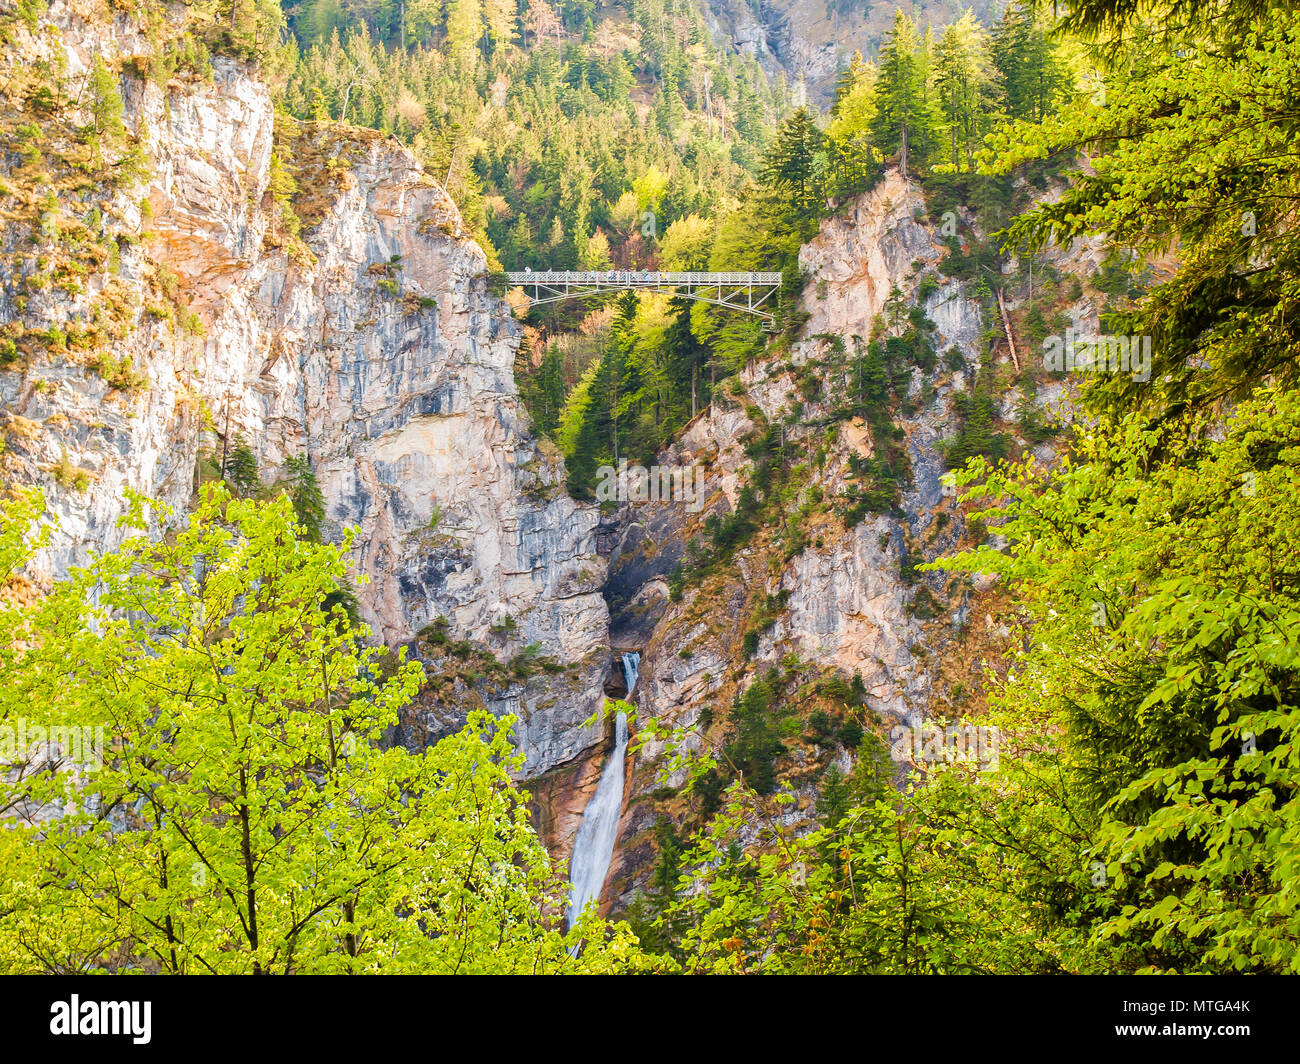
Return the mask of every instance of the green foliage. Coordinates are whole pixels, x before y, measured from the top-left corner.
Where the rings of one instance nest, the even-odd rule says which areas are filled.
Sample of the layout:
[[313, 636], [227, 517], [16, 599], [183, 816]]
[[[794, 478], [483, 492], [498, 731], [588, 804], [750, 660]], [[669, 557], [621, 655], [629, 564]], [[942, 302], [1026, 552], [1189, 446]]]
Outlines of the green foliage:
[[[1012, 3], [989, 34], [967, 15], [934, 38], [899, 12], [875, 68], [856, 57], [839, 79], [829, 119], [785, 105], [752, 63], [716, 52], [698, 15], [648, 0], [631, 5], [640, 50], [597, 43], [592, 5], [531, 3], [525, 15], [498, 0], [357, 4], [312, 0], [290, 9], [303, 54], [286, 72], [284, 103], [304, 120], [367, 124], [400, 137], [448, 185], [489, 252], [512, 265], [781, 269], [787, 282], [772, 311], [790, 336], [801, 324], [798, 247], [844, 199], [873, 187], [888, 158], [924, 181], [929, 219], [977, 216], [979, 230], [945, 231], [944, 273], [966, 281], [991, 311], [1007, 251], [1107, 232], [1120, 247], [1095, 278], [1106, 329], [1155, 337], [1152, 381], [1098, 378], [1060, 470], [1005, 463], [1011, 439], [997, 428], [1006, 382], [987, 359], [969, 391], [952, 396], [959, 425], [943, 456], [990, 509], [965, 516], [971, 537], [997, 540], [938, 567], [996, 575], [1013, 601], [1012, 665], [992, 691], [989, 717], [1007, 741], [999, 773], [932, 764], [898, 790], [859, 675], [800, 686], [771, 669], [735, 695], [717, 763], [700, 761], [685, 796], [704, 829], [691, 841], [661, 817], [650, 881], [632, 913], [642, 944], [696, 972], [1297, 972], [1295, 767], [1300, 734], [1297, 474], [1300, 464], [1294, 156], [1300, 56], [1293, 16], [1274, 4], [1071, 3], [1063, 21], [1098, 35], [1085, 54], [1105, 67], [1105, 102], [1073, 96], [1073, 75], [1039, 5]], [[84, 777], [19, 769], [0, 785], [0, 807], [70, 809], [0, 834], [0, 966], [7, 970], [318, 971], [611, 970], [643, 963], [623, 929], [560, 929], [563, 891], [525, 820], [506, 723], [475, 714], [466, 730], [417, 757], [382, 742], [419, 685], [418, 667], [364, 648], [355, 591], [336, 550], [318, 546], [325, 505], [306, 455], [288, 459], [283, 494], [266, 504], [252, 447], [237, 438], [219, 472], [230, 488], [208, 488], [193, 521], [150, 544], [138, 537], [33, 604], [0, 606], [0, 713], [39, 703], [61, 722], [104, 721], [114, 738], [104, 770]], [[626, 299], [575, 360], [564, 336], [584, 311], [571, 306], [532, 311], [545, 350], [520, 349], [519, 382], [536, 430], [562, 447], [573, 494], [590, 498], [598, 465], [658, 453], [705, 404], [744, 397], [736, 374], [766, 351], [757, 321], [694, 303]], [[800, 401], [777, 421], [754, 414], [746, 484], [668, 576], [669, 600], [781, 522], [779, 547], [796, 554], [809, 540], [801, 520], [826, 509], [805, 478], [826, 463], [833, 437], [807, 436], [806, 403], [867, 420], [873, 448], [845, 459], [845, 524], [896, 508], [909, 472], [897, 414], [914, 415], [913, 373], [938, 367], [931, 323], [895, 292], [868, 339], [825, 338], [826, 363], [795, 374]], [[143, 146], [127, 137], [117, 75], [97, 59], [86, 82], [87, 141], [121, 181], [142, 166]], [[801, 738], [854, 759], [849, 773], [821, 760], [815, 828], [781, 822], [785, 744]], [[198, 35], [224, 55], [277, 55], [279, 4], [234, 0]], [[41, 503], [23, 494], [0, 508], [0, 576], [16, 579]], [[1080, 281], [1047, 271], [1022, 326], [1032, 344], [1063, 328], [1058, 299], [1082, 296]], [[295, 237], [298, 184], [285, 140], [270, 157], [274, 226]], [[44, 238], [68, 246], [109, 212], [40, 199]], [[937, 614], [915, 542], [897, 547], [913, 616]], [[741, 654], [750, 658], [784, 604], [771, 597], [737, 625]], [[86, 331], [50, 321], [15, 335], [55, 351], [84, 349]], [[211, 64], [202, 42], [160, 52], [150, 78]], [[1052, 437], [1022, 374], [1017, 431], [1032, 444]], [[478, 670], [478, 651], [439, 619], [420, 636]], [[28, 169], [50, 159], [41, 125], [17, 127], [12, 148]], [[497, 670], [518, 681], [545, 665], [530, 644]], [[159, 269], [163, 316], [186, 321], [176, 278]], [[1150, 289], [1142, 258], [1174, 245], [1179, 261]], [[398, 298], [397, 261], [372, 268], [379, 292]], [[65, 455], [50, 471], [63, 486], [89, 485]], [[94, 364], [111, 384], [135, 372], [104, 354]], [[1053, 174], [1069, 186], [1017, 218]], [[81, 283], [40, 267], [33, 290]], [[849, 708], [799, 715], [809, 693]], [[29, 97], [33, 115], [58, 109], [54, 89]], [[42, 5], [25, 0], [18, 14], [37, 26]], [[20, 356], [6, 336], [0, 363]], [[1084, 151], [1087, 170], [1061, 170]]]
[[1007, 434], [996, 431], [994, 422], [998, 415], [999, 401], [994, 382], [994, 373], [991, 368], [983, 366], [972, 390], [954, 395], [954, 405], [959, 421], [958, 433], [951, 439], [944, 441], [943, 448], [945, 463], [949, 469], [960, 468], [969, 457], [978, 456], [995, 460], [1007, 456], [1010, 441]]
[[48, 8], [48, 0], [16, 0], [15, 7], [18, 16], [32, 32], [36, 32], [39, 26], [40, 16], [45, 13]]
[[685, 568], [679, 561], [669, 573], [667, 580], [669, 602], [679, 603], [683, 597], [685, 577]]
[[[765, 813], [755, 797], [737, 783], [727, 792], [724, 809], [696, 839], [684, 862], [697, 870], [694, 892], [684, 893], [668, 914], [683, 930], [680, 938], [686, 972], [798, 974], [863, 973], [900, 974], [1051, 970], [1036, 942], [1032, 923], [1006, 919], [997, 856], [988, 847], [950, 848], [944, 823], [914, 815], [911, 801], [866, 800], [856, 785], [823, 780], [823, 827], [797, 836]], [[729, 841], [742, 831], [760, 826], [780, 843], [760, 852], [735, 846]]]
[[200, 8], [197, 18], [203, 36], [212, 52], [258, 64], [268, 73], [275, 73], [293, 61], [294, 51], [284, 43], [286, 23], [280, 0], [220, 0], [215, 7]]
[[[847, 198], [871, 189], [882, 175], [886, 158], [896, 156], [905, 169], [935, 177], [935, 169], [968, 171], [948, 178], [947, 198], [983, 211], [1001, 196], [1004, 202], [981, 216], [990, 225], [1009, 220], [1014, 183], [971, 175], [977, 145], [1021, 98], [999, 90], [990, 37], [968, 16], [954, 24], [939, 47], [900, 12], [883, 50], [879, 71], [858, 57], [842, 75], [825, 129], [812, 109], [800, 106], [784, 116], [756, 164], [734, 174], [737, 198], [696, 199], [687, 212], [658, 213], [660, 265], [696, 268], [781, 270], [786, 281], [771, 308], [777, 330], [793, 336], [808, 314], [800, 308], [799, 248]], [[543, 433], [554, 432], [569, 462], [571, 491], [588, 499], [595, 468], [616, 456], [658, 453], [718, 393], [717, 386], [762, 355], [768, 339], [758, 318], [678, 299], [651, 312], [620, 309], [614, 330], [620, 333], [618, 354], [601, 351], [599, 382], [590, 362], [570, 368], [566, 380], [548, 356], [536, 370], [521, 362], [524, 398]], [[656, 158], [639, 177], [624, 180], [615, 191], [599, 188], [605, 204], [588, 194], [590, 182], [575, 182], [576, 205], [563, 210], [566, 183], [559, 181], [560, 199], [524, 182], [500, 190], [508, 209], [497, 208], [487, 227], [504, 256], [520, 262], [519, 250], [537, 252], [539, 265], [562, 267], [653, 263], [654, 248], [635, 233], [639, 211], [658, 199], [644, 188], [646, 174], [665, 174], [663, 204], [672, 203], [674, 163]], [[1001, 62], [1012, 65], [1032, 53], [1035, 75], [1060, 63], [1035, 21], [1028, 35], [1007, 28]], [[982, 240], [964, 244], [954, 235], [947, 269], [964, 277], [998, 265], [997, 248]], [[682, 82], [665, 79], [655, 103], [655, 124], [664, 136], [680, 122]], [[917, 363], [928, 372], [936, 357], [918, 332], [907, 337]], [[1045, 91], [1034, 115], [1048, 115], [1061, 96], [1057, 88]], [[882, 503], [875, 497], [863, 508], [855, 497], [849, 504], [854, 520]], [[568, 312], [558, 308], [535, 315], [545, 323], [561, 323]], [[557, 382], [572, 388], [558, 418]], [[819, 383], [809, 376], [801, 382], [811, 400]], [[504, 165], [479, 168], [497, 183]], [[575, 46], [561, 58], [575, 65], [581, 50]], [[565, 74], [567, 84], [579, 80], [572, 65]], [[545, 77], [556, 77], [562, 68], [547, 65]], [[1020, 26], [1014, 11], [1004, 21]]]
[[275, 226], [282, 229], [289, 237], [298, 237], [302, 230], [302, 224], [292, 206], [292, 201], [298, 190], [298, 186], [291, 167], [284, 162], [279, 152], [272, 152], [268, 175], [268, 189], [276, 206]]
[[[819, 213], [825, 164], [824, 157], [823, 136], [814, 123], [812, 114], [805, 106], [792, 113], [780, 127], [765, 157], [761, 176], [766, 193], [781, 206], [775, 217], [789, 225], [816, 219]], [[803, 231], [800, 224], [795, 231]]]
[[[736, 192], [755, 171], [781, 101], [753, 58], [729, 55], [713, 46], [700, 14], [690, 7], [667, 12], [660, 0], [647, 0], [597, 13], [604, 35], [585, 35], [575, 6], [563, 4], [560, 14], [541, 0], [529, 3], [520, 24], [514, 4], [497, 0], [339, 6], [329, 1], [294, 6], [290, 17], [303, 53], [285, 86], [284, 101], [299, 119], [335, 120], [394, 133], [447, 185], [468, 224], [488, 252], [512, 270], [526, 265], [576, 269], [593, 239], [606, 243], [618, 267], [653, 262], [656, 240], [676, 221], [693, 213], [703, 216], [726, 194]], [[646, 98], [653, 120], [644, 125], [630, 100]], [[661, 32], [669, 17], [689, 34]], [[631, 194], [632, 213], [620, 212], [624, 194]]]
[[925, 57], [918, 55], [919, 44], [915, 25], [910, 17], [897, 9], [892, 30], [881, 48], [877, 93], [876, 114], [872, 129], [874, 140], [886, 156], [898, 156], [900, 170], [905, 176], [908, 172], [909, 152], [918, 142], [923, 145], [931, 139], [933, 117], [927, 105], [927, 87], [925, 79]]
[[[1292, 35], [1277, 7], [1219, 4], [1210, 23], [1195, 5], [1158, 4], [1149, 12], [1089, 0], [1070, 7], [1068, 21], [1101, 31], [1098, 53], [1119, 52], [1130, 78], [1108, 81], [1106, 107], [1082, 101], [1040, 128], [1020, 127], [1006, 138], [1003, 168], [1064, 147], [1094, 147], [1094, 170], [1077, 176], [1061, 203], [1037, 208], [1010, 226], [1012, 237], [1065, 239], [1104, 230], [1153, 251], [1178, 238], [1180, 266], [1145, 295], [1112, 268], [1100, 280], [1138, 303], [1111, 320], [1171, 342], [1160, 381], [1106, 381], [1094, 389], [1069, 462], [1053, 473], [1029, 463], [995, 466], [1007, 443], [993, 428], [1000, 392], [987, 368], [959, 409], [962, 425], [946, 456], [955, 464], [979, 454], [959, 476], [989, 508], [967, 518], [973, 535], [995, 528], [1000, 542], [940, 565], [997, 576], [1015, 598], [1013, 659], [985, 720], [1001, 729], [1004, 749], [997, 774], [959, 765], [932, 766], [902, 794], [881, 790], [890, 773], [871, 744], [846, 783], [836, 770], [822, 778], [819, 830], [798, 835], [775, 816], [793, 796], [761, 797], [738, 782], [684, 860], [691, 879], [670, 910], [687, 970], [790, 972], [1296, 972], [1300, 967], [1294, 767], [1300, 734], [1300, 661], [1288, 633], [1298, 630], [1294, 541], [1299, 533], [1300, 405], [1293, 374], [1293, 243], [1271, 205], [1289, 200], [1280, 162], [1291, 127]], [[1052, 108], [1054, 58], [1026, 10], [1012, 7], [994, 44], [1007, 113], [1041, 119]], [[893, 383], [889, 341], [903, 339], [887, 322], [861, 366], [860, 394], [884, 402]], [[1030, 381], [1022, 380], [1021, 428], [1031, 441], [1040, 435]], [[984, 248], [961, 240], [953, 248], [976, 279]], [[1193, 31], [1140, 19], [1190, 11]], [[810, 733], [829, 739], [836, 722], [827, 712], [809, 717]], [[761, 740], [755, 696], [740, 719]], [[1053, 327], [1044, 307], [1028, 320], [1030, 330]], [[1238, 208], [1252, 211], [1249, 240]]]
[[[1153, 337], [1152, 379], [1145, 383], [1121, 374], [1101, 376], [1092, 384], [1105, 408], [1119, 411], [1140, 407], [1157, 417], [1191, 404], [1214, 404], [1226, 393], [1241, 396], [1274, 374], [1291, 383], [1300, 364], [1295, 277], [1300, 273], [1300, 241], [1288, 213], [1295, 170], [1287, 159], [1296, 136], [1295, 111], [1300, 52], [1293, 16], [1279, 7], [1257, 15], [1250, 4], [1228, 3], [1216, 12], [1203, 37], [1162, 24], [1160, 3], [1140, 23], [1145, 46], [1106, 87], [1105, 107], [1081, 99], [1038, 127], [1017, 127], [996, 138], [986, 163], [1004, 171], [1024, 160], [1094, 148], [1089, 172], [1076, 174], [1060, 201], [1041, 205], [1015, 221], [1004, 234], [1010, 243], [1038, 249], [1050, 238], [1063, 245], [1082, 233], [1107, 232], [1118, 246], [1157, 255], [1176, 243], [1181, 266], [1171, 278], [1152, 287], [1137, 307], [1112, 317], [1109, 332]], [[1104, 4], [1074, 4], [1068, 22], [1087, 25], [1103, 17]], [[1125, 284], [1116, 265], [1099, 279], [1107, 287]], [[1199, 5], [1177, 5], [1200, 26]], [[1143, 184], [1138, 174], [1159, 174], [1159, 181]]]
[[[562, 931], [563, 889], [528, 822], [525, 799], [510, 779], [519, 762], [509, 743], [510, 721], [473, 713], [465, 729], [420, 754], [383, 746], [383, 737], [419, 687], [424, 670], [399, 656], [391, 669], [378, 670], [380, 655], [327, 599], [346, 574], [339, 550], [298, 540], [288, 499], [259, 503], [233, 499], [219, 486], [207, 489], [193, 518], [156, 544], [145, 538], [144, 501], [133, 501], [125, 544], [73, 574], [33, 605], [0, 610], [0, 718], [11, 720], [38, 705], [52, 726], [103, 728], [102, 762], [88, 772], [41, 771], [42, 761], [19, 761], [0, 783], [4, 808], [38, 810], [59, 802], [63, 815], [15, 822], [0, 837], [6, 875], [0, 887], [0, 970], [15, 972], [133, 971], [247, 973], [482, 972], [610, 971], [638, 963], [639, 954], [624, 929], [604, 930], [590, 919], [567, 935]], [[8, 504], [0, 518], [0, 565], [11, 573], [25, 554], [24, 538], [41, 500], [26, 495]], [[582, 935], [588, 943], [579, 960], [570, 954]]]
[[293, 455], [286, 460], [285, 467], [288, 483], [288, 492], [301, 536], [311, 542], [322, 543], [322, 528], [326, 511], [325, 501], [309, 458], [305, 455]]
[[111, 144], [117, 144], [125, 136], [125, 127], [123, 123], [124, 105], [118, 85], [118, 80], [108, 69], [100, 57], [96, 56], [91, 68], [87, 88], [89, 95], [89, 108], [92, 118], [92, 130], [95, 135], [105, 139]]
[[729, 720], [731, 730], [724, 750], [728, 761], [756, 793], [763, 795], [771, 793], [777, 782], [775, 760], [784, 751], [775, 722], [776, 693], [772, 677], [764, 677], [751, 684], [742, 695], [738, 694], [733, 704]]
[[52, 466], [50, 471], [56, 483], [63, 487], [72, 489], [79, 492], [83, 492], [89, 487], [90, 479], [86, 471], [79, 468], [72, 463], [65, 447], [61, 450], [60, 460]]
[[992, 124], [993, 116], [990, 100], [995, 91], [989, 53], [989, 37], [969, 10], [962, 18], [944, 30], [935, 55], [934, 98], [937, 105], [937, 142], [948, 142], [943, 164], [957, 171], [974, 169], [974, 153]]
[[992, 35], [991, 57], [996, 70], [996, 84], [1003, 110], [1009, 118], [1042, 122], [1072, 87], [1069, 72], [1050, 33], [1046, 16], [1031, 0], [1018, 0], [1006, 8]]
[[850, 789], [838, 764], [833, 762], [827, 770], [821, 782], [816, 809], [824, 825], [832, 828], [838, 825], [848, 811], [850, 803]]
[[136, 370], [132, 359], [125, 355], [119, 359], [106, 352], [102, 352], [97, 357], [93, 367], [111, 388], [131, 392], [147, 389], [149, 382], [147, 376]]
[[652, 953], [682, 958], [677, 942], [682, 930], [669, 914], [677, 898], [684, 847], [684, 841], [669, 818], [661, 815], [655, 823], [654, 834], [657, 846], [657, 854], [651, 869], [646, 891], [634, 900], [629, 917], [629, 923], [641, 947]]
[[241, 434], [236, 437], [225, 456], [221, 473], [223, 479], [240, 498], [254, 497], [264, 489], [259, 472], [257, 460], [247, 439]]
[[[548, 347], [538, 371], [533, 374], [517, 374], [523, 396], [531, 415], [533, 431], [553, 439], [557, 436], [566, 395], [566, 384], [563, 372], [563, 360], [559, 347], [553, 344]], [[527, 353], [526, 345], [521, 345], [521, 356], [526, 357]]]
[[1295, 534], [1300, 402], [1294, 393], [1272, 391], [1242, 405], [1216, 442], [1210, 416], [1152, 431], [1135, 415], [1083, 438], [1077, 464], [1045, 483], [1030, 466], [994, 473], [979, 465], [963, 478], [983, 477], [977, 497], [1013, 500], [993, 511], [1009, 544], [1003, 553], [987, 548], [944, 565], [998, 572], [1018, 590], [1035, 630], [1006, 694], [1008, 713], [1047, 732], [1064, 729], [1062, 744], [1034, 754], [1064, 788], [1051, 801], [1094, 824], [1087, 851], [1103, 884], [1093, 904], [1075, 903], [1091, 926], [1090, 946], [1114, 945], [1132, 967], [1179, 971], [1297, 970], [1296, 906], [1293, 895], [1294, 795], [1284, 780], [1300, 734], [1300, 661], [1275, 635], [1295, 625], [1294, 554], [1281, 548]]

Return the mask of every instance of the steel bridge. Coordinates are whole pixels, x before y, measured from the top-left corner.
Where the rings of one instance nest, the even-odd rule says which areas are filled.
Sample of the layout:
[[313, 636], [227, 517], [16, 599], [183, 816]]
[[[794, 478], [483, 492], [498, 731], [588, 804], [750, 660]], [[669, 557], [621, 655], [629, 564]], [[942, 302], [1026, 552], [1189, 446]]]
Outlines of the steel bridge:
[[532, 306], [609, 291], [651, 291], [712, 304], [751, 314], [760, 318], [766, 331], [775, 331], [775, 318], [765, 303], [780, 290], [782, 279], [781, 272], [678, 272], [617, 270], [603, 271], [508, 271], [508, 284], [524, 288]]

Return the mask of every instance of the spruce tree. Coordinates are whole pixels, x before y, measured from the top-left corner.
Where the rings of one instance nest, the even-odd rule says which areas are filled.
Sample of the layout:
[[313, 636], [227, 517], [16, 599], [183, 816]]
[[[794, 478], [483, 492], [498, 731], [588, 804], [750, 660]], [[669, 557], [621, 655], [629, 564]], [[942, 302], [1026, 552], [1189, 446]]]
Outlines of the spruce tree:
[[840, 107], [844, 100], [866, 76], [868, 68], [860, 51], [855, 51], [849, 66], [843, 69], [837, 77], [834, 97], [830, 110], [831, 117], [837, 117], [840, 111]]
[[296, 520], [304, 538], [315, 543], [322, 543], [322, 531], [326, 509], [325, 501], [309, 458], [305, 455], [293, 455], [286, 460], [286, 471], [288, 475], [288, 491], [293, 507]]
[[915, 26], [911, 19], [901, 11], [897, 11], [891, 34], [881, 49], [877, 85], [877, 113], [872, 132], [877, 145], [886, 155], [898, 154], [900, 171], [906, 177], [913, 144], [924, 144], [928, 139], [925, 95], [917, 55], [918, 44]]
[[225, 460], [222, 474], [224, 479], [238, 496], [246, 498], [257, 494], [262, 487], [256, 458], [246, 437], [238, 435]]
[[762, 174], [768, 193], [776, 193], [777, 202], [789, 205], [788, 220], [798, 227], [815, 216], [822, 200], [821, 171], [823, 160], [818, 157], [823, 145], [823, 137], [807, 107], [802, 107], [795, 110], [780, 127], [765, 158]]
[[1024, 0], [1019, 0], [1008, 7], [994, 29], [992, 37], [992, 59], [997, 71], [997, 82], [1003, 111], [1010, 118], [1041, 122], [1060, 98], [1068, 91], [1070, 80], [1068, 69], [1060, 56], [1056, 45], [1050, 38], [1043, 18]]

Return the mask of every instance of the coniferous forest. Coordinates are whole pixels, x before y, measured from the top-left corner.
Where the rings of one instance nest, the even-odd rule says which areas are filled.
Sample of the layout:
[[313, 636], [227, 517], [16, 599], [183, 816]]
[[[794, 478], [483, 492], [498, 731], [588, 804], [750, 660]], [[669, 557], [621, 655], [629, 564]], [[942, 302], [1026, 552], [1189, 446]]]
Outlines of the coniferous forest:
[[[869, 52], [841, 45], [822, 89], [778, 47], [742, 45], [728, 27], [765, 17], [758, 5], [671, 0], [3, 0], [0, 24], [0, 971], [10, 974], [488, 973], [1282, 975], [1300, 970], [1300, 15], [1284, 0], [1087, 0], [908, 6]], [[535, 304], [514, 273], [618, 277], [771, 271], [782, 279], [760, 316], [672, 289], [606, 288]], [[699, 506], [601, 489], [619, 466], [701, 469]], [[584, 908], [572, 885], [604, 787], [613, 787], [605, 873]], [[856, 11], [800, 0], [789, 17], [844, 20]], [[68, 755], [84, 734], [95, 763]]]

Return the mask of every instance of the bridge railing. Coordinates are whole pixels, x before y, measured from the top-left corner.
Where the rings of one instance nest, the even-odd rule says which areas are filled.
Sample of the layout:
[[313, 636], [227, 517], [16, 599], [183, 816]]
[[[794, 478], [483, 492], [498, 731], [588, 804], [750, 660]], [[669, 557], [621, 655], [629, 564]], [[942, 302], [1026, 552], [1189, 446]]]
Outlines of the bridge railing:
[[511, 285], [541, 284], [546, 285], [566, 284], [597, 285], [682, 285], [690, 286], [727, 285], [781, 285], [783, 275], [779, 272], [695, 272], [610, 270], [606, 271], [510, 271], [505, 275]]

